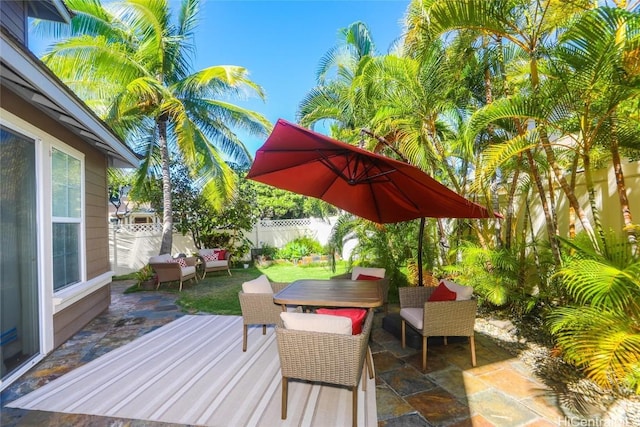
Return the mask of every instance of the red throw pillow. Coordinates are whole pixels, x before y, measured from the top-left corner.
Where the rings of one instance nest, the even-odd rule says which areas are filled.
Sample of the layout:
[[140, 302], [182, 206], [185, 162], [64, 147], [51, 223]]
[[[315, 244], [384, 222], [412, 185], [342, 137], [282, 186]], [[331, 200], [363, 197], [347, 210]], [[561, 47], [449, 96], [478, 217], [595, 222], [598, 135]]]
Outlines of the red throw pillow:
[[381, 278], [374, 276], [359, 274], [356, 279], [357, 280], [380, 280]]
[[342, 308], [338, 309], [318, 308], [316, 311], [317, 314], [322, 314], [342, 316], [351, 318], [352, 324], [352, 334], [355, 335], [362, 333], [362, 325], [368, 311], [364, 309], [354, 308]]
[[214, 250], [214, 254], [216, 254], [218, 255], [217, 260], [221, 260], [221, 261], [226, 259], [226, 250]]
[[449, 290], [443, 282], [440, 282], [439, 286], [434, 290], [428, 300], [428, 301], [432, 302], [437, 301], [455, 301], [457, 296], [456, 292]]

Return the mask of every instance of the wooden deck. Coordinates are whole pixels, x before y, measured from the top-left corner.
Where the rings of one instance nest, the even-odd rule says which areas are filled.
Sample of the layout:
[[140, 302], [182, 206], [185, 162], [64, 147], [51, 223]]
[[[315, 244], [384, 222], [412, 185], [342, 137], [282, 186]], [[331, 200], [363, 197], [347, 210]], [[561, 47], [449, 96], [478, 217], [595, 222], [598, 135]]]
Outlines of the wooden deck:
[[[274, 329], [269, 327], [266, 337], [261, 334], [262, 327], [250, 328], [247, 353], [242, 352], [242, 318], [237, 316], [184, 316], [124, 346], [112, 351], [32, 392], [6, 405], [25, 409], [106, 416], [194, 425], [219, 426], [351, 426], [351, 394], [349, 390], [337, 387], [291, 381], [289, 387], [288, 420], [280, 420], [281, 378]], [[375, 381], [367, 379], [366, 393], [359, 387], [358, 426], [377, 426]]]

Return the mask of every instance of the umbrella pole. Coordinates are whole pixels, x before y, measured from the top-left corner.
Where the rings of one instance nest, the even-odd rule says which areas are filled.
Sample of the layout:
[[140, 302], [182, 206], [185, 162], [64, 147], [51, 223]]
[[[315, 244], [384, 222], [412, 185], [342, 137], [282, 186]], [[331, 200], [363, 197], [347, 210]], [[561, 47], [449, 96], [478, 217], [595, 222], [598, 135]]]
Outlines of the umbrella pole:
[[418, 286], [423, 286], [423, 277], [422, 256], [422, 252], [423, 240], [425, 224], [425, 219], [423, 216], [420, 220], [419, 238], [418, 245]]

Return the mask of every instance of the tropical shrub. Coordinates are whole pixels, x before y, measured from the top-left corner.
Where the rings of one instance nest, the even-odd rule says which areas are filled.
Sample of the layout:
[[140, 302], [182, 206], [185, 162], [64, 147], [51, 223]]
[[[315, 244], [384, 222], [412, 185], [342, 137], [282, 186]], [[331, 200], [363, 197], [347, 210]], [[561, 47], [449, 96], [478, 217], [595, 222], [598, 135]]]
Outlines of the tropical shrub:
[[520, 317], [530, 312], [540, 305], [556, 299], [556, 295], [552, 292], [549, 284], [553, 263], [548, 251], [539, 249], [529, 252], [518, 243], [511, 249], [503, 248], [499, 249], [483, 248], [472, 243], [464, 242], [459, 248], [461, 255], [459, 261], [453, 265], [443, 267], [445, 273], [456, 276], [457, 280], [466, 285], [474, 287], [475, 291], [480, 297], [483, 303], [496, 307], [506, 308], [513, 316]]
[[640, 394], [640, 260], [633, 258], [629, 242], [612, 234], [605, 239], [604, 252], [598, 253], [588, 239], [582, 239], [575, 242], [563, 241], [572, 250], [571, 257], [557, 274], [564, 289], [572, 299], [570, 304], [554, 309], [548, 317], [547, 322], [564, 360], [583, 370], [586, 375], [601, 387], [621, 392]]
[[293, 261], [312, 254], [321, 254], [325, 252], [321, 244], [316, 240], [307, 236], [301, 236], [289, 242], [282, 248], [278, 251], [276, 257], [282, 259]]

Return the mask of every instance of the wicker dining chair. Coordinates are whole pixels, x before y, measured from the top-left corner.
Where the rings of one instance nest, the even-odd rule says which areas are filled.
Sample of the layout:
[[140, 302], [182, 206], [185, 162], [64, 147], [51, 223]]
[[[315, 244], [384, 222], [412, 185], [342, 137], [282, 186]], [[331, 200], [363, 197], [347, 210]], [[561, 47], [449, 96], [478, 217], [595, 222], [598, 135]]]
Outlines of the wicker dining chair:
[[[364, 322], [362, 332], [357, 335], [347, 335], [323, 332], [314, 332], [291, 329], [285, 329], [282, 325], [275, 328], [282, 375], [282, 420], [287, 418], [288, 383], [289, 379], [293, 379], [339, 385], [349, 387], [352, 391], [352, 425], [357, 427], [357, 400], [358, 388], [365, 366], [369, 373], [369, 378], [373, 378], [373, 369], [372, 362], [368, 356], [368, 345], [374, 317], [373, 311], [370, 310]], [[362, 390], [366, 390], [366, 379], [362, 379]]]
[[[354, 267], [353, 271], [338, 275], [332, 276], [331, 279], [358, 280], [375, 280], [373, 279], [359, 279], [361, 272], [364, 276], [379, 277], [376, 281], [380, 287], [380, 291], [383, 297], [383, 302], [384, 314], [388, 313], [389, 278], [385, 276], [385, 269], [381, 268], [372, 268]], [[370, 273], [370, 271], [374, 271], [376, 273]]]
[[271, 283], [272, 293], [248, 293], [243, 291], [239, 291], [239, 298], [243, 320], [243, 353], [247, 348], [248, 325], [262, 325], [263, 329], [263, 335], [266, 335], [266, 325], [282, 325], [280, 314], [282, 311], [282, 307], [274, 303], [273, 298], [273, 294], [278, 292], [286, 287], [289, 283]]
[[469, 338], [470, 343], [472, 366], [476, 367], [474, 329], [477, 307], [477, 303], [474, 299], [455, 301], [445, 301], [431, 302], [427, 300], [436, 287], [399, 287], [402, 345], [404, 349], [406, 345], [406, 323], [422, 335], [422, 370], [426, 371], [427, 351], [427, 337], [442, 336], [446, 345], [448, 336], [461, 336]]

